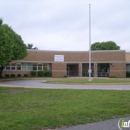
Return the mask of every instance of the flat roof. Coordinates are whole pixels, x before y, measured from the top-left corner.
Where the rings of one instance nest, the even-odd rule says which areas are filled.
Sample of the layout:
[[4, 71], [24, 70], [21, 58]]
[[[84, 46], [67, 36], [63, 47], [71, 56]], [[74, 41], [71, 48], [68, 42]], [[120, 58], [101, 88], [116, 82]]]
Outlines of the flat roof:
[[[42, 50], [30, 49], [26, 49], [29, 51], [43, 52], [73, 52], [71, 53], [76, 52], [81, 53], [88, 52], [90, 51], [69, 51], [55, 50]], [[124, 52], [126, 50], [91, 50], [91, 52]], [[130, 52], [129, 51], [129, 53], [130, 53]]]

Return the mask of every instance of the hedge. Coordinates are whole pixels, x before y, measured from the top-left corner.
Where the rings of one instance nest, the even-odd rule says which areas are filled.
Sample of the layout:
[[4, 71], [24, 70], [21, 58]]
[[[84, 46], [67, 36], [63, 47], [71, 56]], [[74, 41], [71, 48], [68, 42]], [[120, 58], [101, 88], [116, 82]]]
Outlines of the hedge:
[[31, 76], [35, 77], [37, 72], [34, 70], [32, 71], [31, 72]]

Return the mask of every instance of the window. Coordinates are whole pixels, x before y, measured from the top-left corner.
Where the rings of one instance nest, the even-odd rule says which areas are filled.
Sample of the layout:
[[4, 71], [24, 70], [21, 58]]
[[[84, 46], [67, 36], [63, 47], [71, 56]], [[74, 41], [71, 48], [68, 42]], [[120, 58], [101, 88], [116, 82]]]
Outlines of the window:
[[126, 64], [126, 71], [130, 71], [130, 64]]
[[38, 70], [44, 70], [42, 68], [42, 64], [38, 64]]
[[43, 70], [47, 70], [47, 64], [45, 62], [43, 65]]
[[47, 69], [50, 70], [51, 70], [51, 64], [49, 62], [47, 65]]
[[5, 70], [21, 70], [25, 71], [38, 70], [51, 70], [51, 64], [49, 63], [38, 63], [40, 64], [36, 63], [31, 64], [33, 63], [11, 63], [13, 64], [8, 64], [5, 68]]
[[32, 70], [32, 64], [31, 63], [27, 63], [26, 66], [26, 70]]
[[11, 64], [11, 70], [15, 70], [15, 63], [13, 64]]
[[21, 64], [17, 64], [17, 70], [21, 70]]
[[28, 70], [26, 71], [32, 70], [32, 64], [30, 63], [22, 63], [22, 70]]
[[32, 67], [33, 70], [37, 70], [37, 64], [33, 64]]
[[26, 70], [26, 63], [23, 63], [22, 66], [22, 70]]
[[10, 70], [10, 65], [7, 65], [6, 68], [6, 70]]

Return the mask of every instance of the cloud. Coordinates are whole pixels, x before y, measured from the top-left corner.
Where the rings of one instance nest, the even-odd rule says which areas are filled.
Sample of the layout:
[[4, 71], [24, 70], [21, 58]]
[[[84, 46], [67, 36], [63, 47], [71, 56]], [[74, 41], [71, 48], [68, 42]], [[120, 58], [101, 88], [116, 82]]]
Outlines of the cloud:
[[112, 0], [114, 1], [106, 0], [97, 0], [99, 1], [93, 0], [59, 0], [33, 0], [35, 1], [30, 0], [26, 1], [27, 0], [1, 0], [0, 9], [0, 16], [4, 18], [4, 22], [10, 25], [17, 33], [21, 35], [25, 43], [32, 43], [40, 49], [47, 50], [80, 50], [87, 51], [89, 47], [88, 45], [89, 39], [88, 33], [89, 23], [88, 24], [89, 18], [89, 4], [91, 4], [91, 21], [92, 27], [91, 25], [92, 37], [92, 43], [100, 41], [106, 41], [111, 40], [116, 42], [122, 49], [129, 50], [130, 46], [129, 41], [130, 27], [129, 25], [130, 21], [129, 16], [130, 10], [129, 5], [130, 7], [130, 0]]

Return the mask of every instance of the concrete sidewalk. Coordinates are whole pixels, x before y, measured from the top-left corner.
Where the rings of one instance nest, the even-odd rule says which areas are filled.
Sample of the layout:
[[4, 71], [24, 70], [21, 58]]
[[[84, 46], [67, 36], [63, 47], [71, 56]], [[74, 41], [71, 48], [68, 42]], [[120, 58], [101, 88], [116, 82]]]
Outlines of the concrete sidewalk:
[[0, 82], [0, 86], [16, 87], [34, 88], [52, 89], [93, 89], [108, 90], [130, 90], [130, 85], [82, 85], [78, 84], [80, 85], [76, 84], [78, 85], [62, 84], [49, 84], [43, 83], [43, 80], [16, 80], [12, 81], [6, 81]]
[[[57, 129], [55, 130], [120, 130], [118, 127], [118, 122], [120, 119], [124, 119], [125, 122], [128, 122], [130, 119], [130, 117], [124, 117], [126, 118], [121, 118], [108, 120], [94, 123], [82, 125], [79, 125], [67, 128], [63, 128]], [[130, 126], [129, 128], [122, 128], [122, 130], [130, 130]]]

